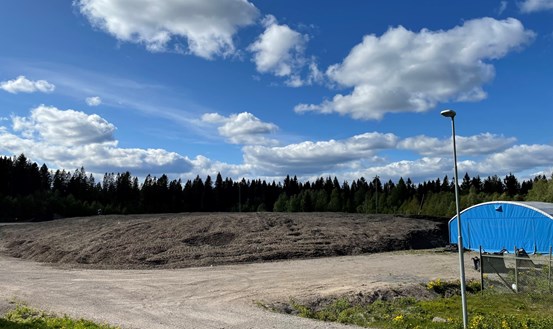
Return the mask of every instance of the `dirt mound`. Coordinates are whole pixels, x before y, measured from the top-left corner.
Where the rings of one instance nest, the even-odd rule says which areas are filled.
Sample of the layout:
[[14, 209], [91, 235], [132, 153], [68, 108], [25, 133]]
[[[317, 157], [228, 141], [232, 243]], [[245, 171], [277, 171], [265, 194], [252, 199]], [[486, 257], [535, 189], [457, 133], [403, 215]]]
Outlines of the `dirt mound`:
[[356, 214], [332, 213], [186, 213], [176, 214], [117, 216], [104, 216], [66, 219], [21, 225], [9, 225], [0, 227], [0, 250], [11, 256], [45, 262], [92, 268], [177, 268], [287, 259], [360, 254], [407, 249], [430, 248], [444, 246], [448, 240], [441, 224], [431, 220], [405, 218], [386, 215], [371, 216]]
[[427, 289], [425, 285], [419, 283], [400, 286], [392, 288], [382, 288], [367, 292], [360, 292], [353, 294], [352, 293], [334, 296], [321, 296], [298, 300], [294, 299], [287, 301], [281, 301], [262, 304], [265, 308], [281, 313], [299, 315], [298, 309], [292, 306], [292, 301], [307, 308], [313, 312], [317, 312], [326, 309], [338, 300], [345, 300], [351, 305], [363, 307], [376, 301], [391, 301], [400, 298], [412, 297], [418, 300], [432, 300], [441, 296], [433, 291]]

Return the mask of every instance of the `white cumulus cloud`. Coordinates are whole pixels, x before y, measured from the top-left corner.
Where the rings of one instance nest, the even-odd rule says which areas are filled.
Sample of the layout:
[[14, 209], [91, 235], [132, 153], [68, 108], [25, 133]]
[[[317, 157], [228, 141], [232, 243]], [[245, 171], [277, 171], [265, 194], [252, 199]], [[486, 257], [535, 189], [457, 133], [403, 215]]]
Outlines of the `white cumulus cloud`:
[[151, 51], [166, 51], [171, 44], [176, 51], [184, 47], [179, 43], [182, 38], [186, 41], [186, 52], [208, 59], [218, 56], [225, 56], [235, 52], [233, 37], [239, 28], [253, 24], [259, 13], [258, 9], [251, 3], [246, 0], [212, 0], [208, 1], [188, 0], [131, 0], [75, 0], [75, 4], [92, 25], [105, 31], [119, 40], [143, 44]]
[[[532, 178], [532, 175], [521, 175], [522, 173], [529, 172], [551, 174], [551, 164], [553, 160], [553, 145], [515, 145], [503, 150], [474, 157], [461, 156], [458, 160], [458, 170], [461, 178], [466, 173], [473, 177], [478, 175], [482, 177], [494, 175], [502, 176], [512, 172], [516, 177]], [[420, 158], [411, 160], [385, 161], [381, 164], [375, 164], [358, 167], [350, 166], [341, 172], [341, 176], [351, 180], [361, 177], [371, 178], [377, 175], [383, 180], [391, 179], [396, 182], [399, 177], [409, 178], [414, 182], [421, 182], [447, 176], [451, 179], [453, 178], [453, 161], [452, 156], [442, 155], [440, 156], [424, 156]]]
[[[342, 140], [308, 141], [276, 147], [253, 145], [243, 147], [244, 162], [241, 169], [257, 175], [281, 177], [290, 174], [296, 174], [305, 179], [311, 179], [328, 175], [341, 177], [341, 179], [352, 180], [362, 177], [368, 178], [378, 175], [383, 179], [396, 180], [400, 177], [409, 178], [416, 182], [448, 176], [452, 177], [452, 169], [451, 138], [440, 139], [426, 136], [415, 136], [402, 139], [391, 133], [370, 132], [358, 135]], [[553, 160], [553, 147], [549, 145], [514, 145], [516, 138], [487, 133], [477, 135], [457, 137], [459, 173], [463, 174], [467, 172], [472, 176], [479, 175], [483, 176], [521, 172], [531, 170], [537, 171], [549, 167]], [[421, 156], [406, 156], [397, 160], [396, 150], [410, 150]]]
[[[482, 134], [470, 136], [456, 136], [457, 150], [459, 155], [485, 155], [503, 151], [514, 144], [517, 138], [511, 137], [506, 137], [502, 135], [498, 135], [487, 133]], [[421, 135], [421, 136], [408, 137], [398, 143], [398, 149], [404, 149], [411, 150], [425, 156], [443, 156], [452, 152], [451, 138], [443, 139]]]
[[161, 149], [121, 148], [117, 146], [118, 141], [113, 137], [117, 127], [95, 114], [90, 115], [80, 111], [70, 110], [62, 110], [52, 107], [42, 105], [32, 110], [28, 117], [12, 116], [13, 133], [8, 131], [5, 127], [0, 127], [0, 144], [3, 150], [16, 154], [24, 153], [30, 159], [47, 163], [51, 166], [66, 169], [78, 168], [84, 166], [87, 171], [99, 173], [108, 172], [120, 172], [129, 170], [138, 175], [150, 173], [154, 174], [165, 173], [184, 173], [189, 171], [193, 165], [189, 159], [178, 154]]
[[[350, 181], [362, 177], [369, 178], [379, 175], [382, 180], [391, 179], [395, 181], [400, 177], [409, 178], [416, 182], [448, 176], [452, 177], [451, 139], [425, 136], [414, 136], [401, 139], [392, 133], [369, 132], [338, 140], [305, 141], [284, 146], [271, 146], [255, 144], [277, 128], [272, 124], [263, 122], [248, 112], [226, 116], [215, 113], [205, 114], [202, 118], [203, 123], [215, 125], [223, 136], [237, 143], [246, 143], [242, 148], [243, 163], [233, 164], [210, 159], [202, 155], [196, 155], [193, 159], [164, 149], [120, 148], [115, 137], [117, 130], [114, 125], [98, 115], [75, 110], [63, 110], [50, 106], [41, 105], [31, 110], [28, 116], [15, 116], [0, 120], [0, 151], [9, 154], [24, 154], [34, 161], [47, 163], [49, 167], [72, 170], [84, 166], [87, 171], [95, 173], [131, 171], [134, 175], [163, 174], [178, 175], [182, 177], [213, 176], [219, 171], [224, 176], [236, 178], [245, 177], [281, 180], [286, 175], [298, 175], [300, 179], [310, 179], [329, 175]], [[462, 176], [466, 171], [471, 176], [503, 175], [509, 173], [547, 172], [553, 162], [553, 145], [514, 145], [517, 139], [488, 133], [470, 136], [458, 136], [459, 172]], [[419, 155], [397, 157], [397, 150], [410, 150]]]
[[519, 145], [515, 145], [499, 153], [493, 154], [482, 161], [471, 163], [475, 171], [488, 173], [507, 172], [517, 172], [533, 168], [550, 167], [553, 162], [553, 146], [549, 145], [544, 145], [534, 144], [532, 145], [523, 144]]
[[296, 144], [292, 144], [282, 147], [250, 146], [243, 147], [245, 163], [261, 170], [266, 173], [272, 172], [280, 174], [301, 173], [313, 173], [320, 172], [324, 170], [335, 169], [346, 163], [353, 162], [363, 158], [373, 158], [378, 150], [384, 149], [395, 148], [398, 139], [396, 135], [378, 133], [374, 132], [354, 136], [344, 140], [316, 141], [318, 142], [307, 141]]
[[392, 162], [390, 162], [380, 166], [372, 166], [367, 168], [350, 174], [353, 180], [356, 177], [371, 177], [379, 176], [381, 180], [392, 179], [395, 181], [400, 177], [409, 178], [416, 182], [443, 177], [445, 173], [451, 177], [450, 173], [452, 164], [449, 159], [437, 157], [424, 157], [416, 160], [403, 160]]
[[553, 10], [553, 0], [525, 0], [519, 4], [520, 6], [521, 11], [525, 13], [529, 13], [541, 11]]
[[42, 105], [33, 109], [29, 117], [21, 117], [17, 116], [13, 117], [13, 127], [14, 131], [22, 133], [23, 136], [36, 138], [49, 143], [60, 145], [71, 145], [110, 142], [114, 140], [113, 135], [115, 130], [115, 126], [99, 116], [95, 114], [89, 115], [79, 111], [69, 110], [60, 110], [54, 107]]
[[304, 51], [305, 45], [308, 40], [308, 36], [293, 30], [287, 25], [280, 25], [274, 16], [268, 15], [264, 18], [263, 23], [265, 30], [258, 38], [255, 42], [250, 45], [248, 49], [254, 54], [253, 59], [256, 65], [257, 70], [262, 73], [272, 73], [277, 76], [282, 77], [291, 77], [290, 84], [295, 85], [299, 83], [300, 79], [297, 70], [305, 64]]
[[85, 100], [87, 104], [87, 105], [92, 106], [98, 106], [102, 103], [102, 99], [98, 96], [94, 96], [90, 97], [87, 97]]
[[325, 73], [328, 78], [344, 88], [353, 88], [350, 94], [338, 94], [320, 104], [300, 104], [295, 107], [296, 112], [315, 111], [325, 113], [335, 112], [358, 119], [381, 119], [386, 113], [401, 112], [423, 112], [435, 107], [439, 102], [454, 101], [478, 101], [487, 97], [482, 85], [493, 79], [495, 72], [493, 65], [489, 62], [503, 57], [513, 50], [520, 48], [533, 40], [534, 32], [525, 29], [521, 22], [513, 18], [498, 20], [491, 18], [482, 18], [467, 21], [462, 25], [446, 31], [432, 31], [424, 29], [419, 32], [410, 31], [401, 26], [390, 29], [381, 36], [367, 35], [360, 44], [356, 45], [341, 63], [330, 66]]
[[227, 139], [230, 143], [237, 144], [274, 144], [277, 142], [264, 136], [268, 134], [273, 133], [279, 129], [275, 124], [263, 122], [252, 114], [248, 112], [243, 112], [238, 114], [233, 114], [227, 117], [221, 115], [217, 113], [208, 113], [203, 115], [200, 119], [204, 122], [217, 125], [219, 134]]
[[33, 81], [26, 78], [26, 77], [22, 75], [15, 78], [17, 79], [0, 82], [0, 88], [6, 91], [14, 94], [23, 92], [24, 93], [32, 93], [37, 92], [50, 93], [55, 90], [55, 85], [50, 83], [45, 80], [41, 80]]

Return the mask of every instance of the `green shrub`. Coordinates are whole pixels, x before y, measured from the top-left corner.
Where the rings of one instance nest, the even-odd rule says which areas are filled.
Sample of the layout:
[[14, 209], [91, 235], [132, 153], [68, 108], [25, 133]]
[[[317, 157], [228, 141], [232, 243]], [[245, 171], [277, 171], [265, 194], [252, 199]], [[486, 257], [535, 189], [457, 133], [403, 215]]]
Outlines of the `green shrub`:
[[88, 329], [115, 329], [116, 327], [105, 325], [99, 325], [93, 322], [83, 319], [75, 320], [66, 316], [58, 317], [24, 306], [17, 306], [16, 309], [6, 314], [4, 318], [0, 318], [0, 328], [7, 329]]
[[302, 305], [298, 303], [294, 300], [292, 299], [290, 302], [290, 306], [295, 310], [298, 312], [298, 316], [306, 318], [313, 318], [314, 316], [314, 314], [309, 307]]
[[[430, 300], [418, 300], [413, 297], [404, 297], [392, 299], [388, 301], [378, 300], [368, 304], [352, 303], [345, 298], [340, 298], [322, 309], [316, 311], [295, 302], [291, 305], [302, 316], [326, 321], [330, 321], [366, 327], [392, 329], [459, 329], [463, 328], [460, 308], [461, 300], [460, 296], [451, 293], [460, 291], [459, 282], [449, 282], [438, 279], [430, 282], [425, 286], [430, 290], [438, 293], [441, 297]], [[546, 293], [503, 293], [487, 290], [482, 294], [475, 292], [480, 292], [480, 282], [471, 281], [467, 283], [468, 310], [469, 318], [468, 329], [553, 329], [553, 295]], [[441, 318], [440, 322], [433, 322], [434, 318]]]
[[[429, 281], [426, 285], [427, 289], [436, 293], [444, 297], [447, 297], [460, 294], [460, 280], [450, 281], [444, 281], [439, 278], [433, 281]], [[481, 283], [476, 280], [468, 280], [465, 285], [466, 291], [470, 293], [475, 293], [481, 291]]]

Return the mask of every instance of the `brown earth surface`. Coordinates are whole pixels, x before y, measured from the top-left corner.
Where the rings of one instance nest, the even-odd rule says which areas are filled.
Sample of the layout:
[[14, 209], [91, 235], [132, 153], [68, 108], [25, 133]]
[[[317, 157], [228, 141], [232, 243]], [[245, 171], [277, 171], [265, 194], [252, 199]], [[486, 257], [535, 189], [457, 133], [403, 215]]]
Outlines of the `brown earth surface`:
[[108, 269], [126, 269], [179, 268], [321, 257], [351, 255], [398, 250], [443, 247], [447, 241], [444, 224], [435, 221], [384, 215], [371, 215], [336, 213], [196, 213], [89, 217], [61, 219], [55, 221], [2, 226], [0, 230], [0, 250], [9, 256], [72, 267]]
[[[437, 278], [448, 280], [459, 278], [457, 253], [445, 252], [443, 248], [417, 251], [381, 252], [390, 250], [441, 247], [445, 246], [444, 223], [426, 220], [396, 217], [322, 213], [300, 214], [278, 213], [219, 213], [215, 214], [177, 214], [75, 218], [38, 223], [0, 224], [0, 316], [19, 302], [47, 311], [119, 326], [125, 329], [242, 329], [246, 328], [301, 329], [343, 329], [352, 327], [335, 323], [321, 322], [268, 311], [258, 305], [283, 306], [290, 298], [319, 306], [335, 296], [349, 296], [355, 299], [371, 299], [407, 293], [421, 294], [421, 284]], [[469, 270], [466, 277], [475, 278], [479, 272]], [[465, 268], [470, 266], [470, 255], [466, 255]]]

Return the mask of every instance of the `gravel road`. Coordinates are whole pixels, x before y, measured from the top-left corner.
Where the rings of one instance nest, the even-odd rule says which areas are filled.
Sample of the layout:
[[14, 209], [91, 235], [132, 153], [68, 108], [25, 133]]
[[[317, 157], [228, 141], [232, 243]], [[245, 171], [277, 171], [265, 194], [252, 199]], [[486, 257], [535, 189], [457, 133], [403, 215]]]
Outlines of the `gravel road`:
[[[0, 307], [8, 301], [18, 300], [30, 306], [61, 314], [117, 325], [123, 328], [157, 329], [192, 328], [204, 329], [211, 328], [225, 329], [236, 328], [347, 328], [340, 325], [321, 322], [270, 312], [256, 306], [256, 301], [268, 302], [285, 301], [292, 297], [297, 299], [346, 293], [369, 292], [378, 288], [422, 282], [437, 278], [454, 279], [458, 277], [458, 259], [456, 253], [416, 252], [394, 252], [365, 255], [276, 262], [168, 270], [101, 270], [65, 269], [35, 262], [0, 256]], [[467, 261], [467, 277], [476, 278], [478, 273], [471, 270]]]

